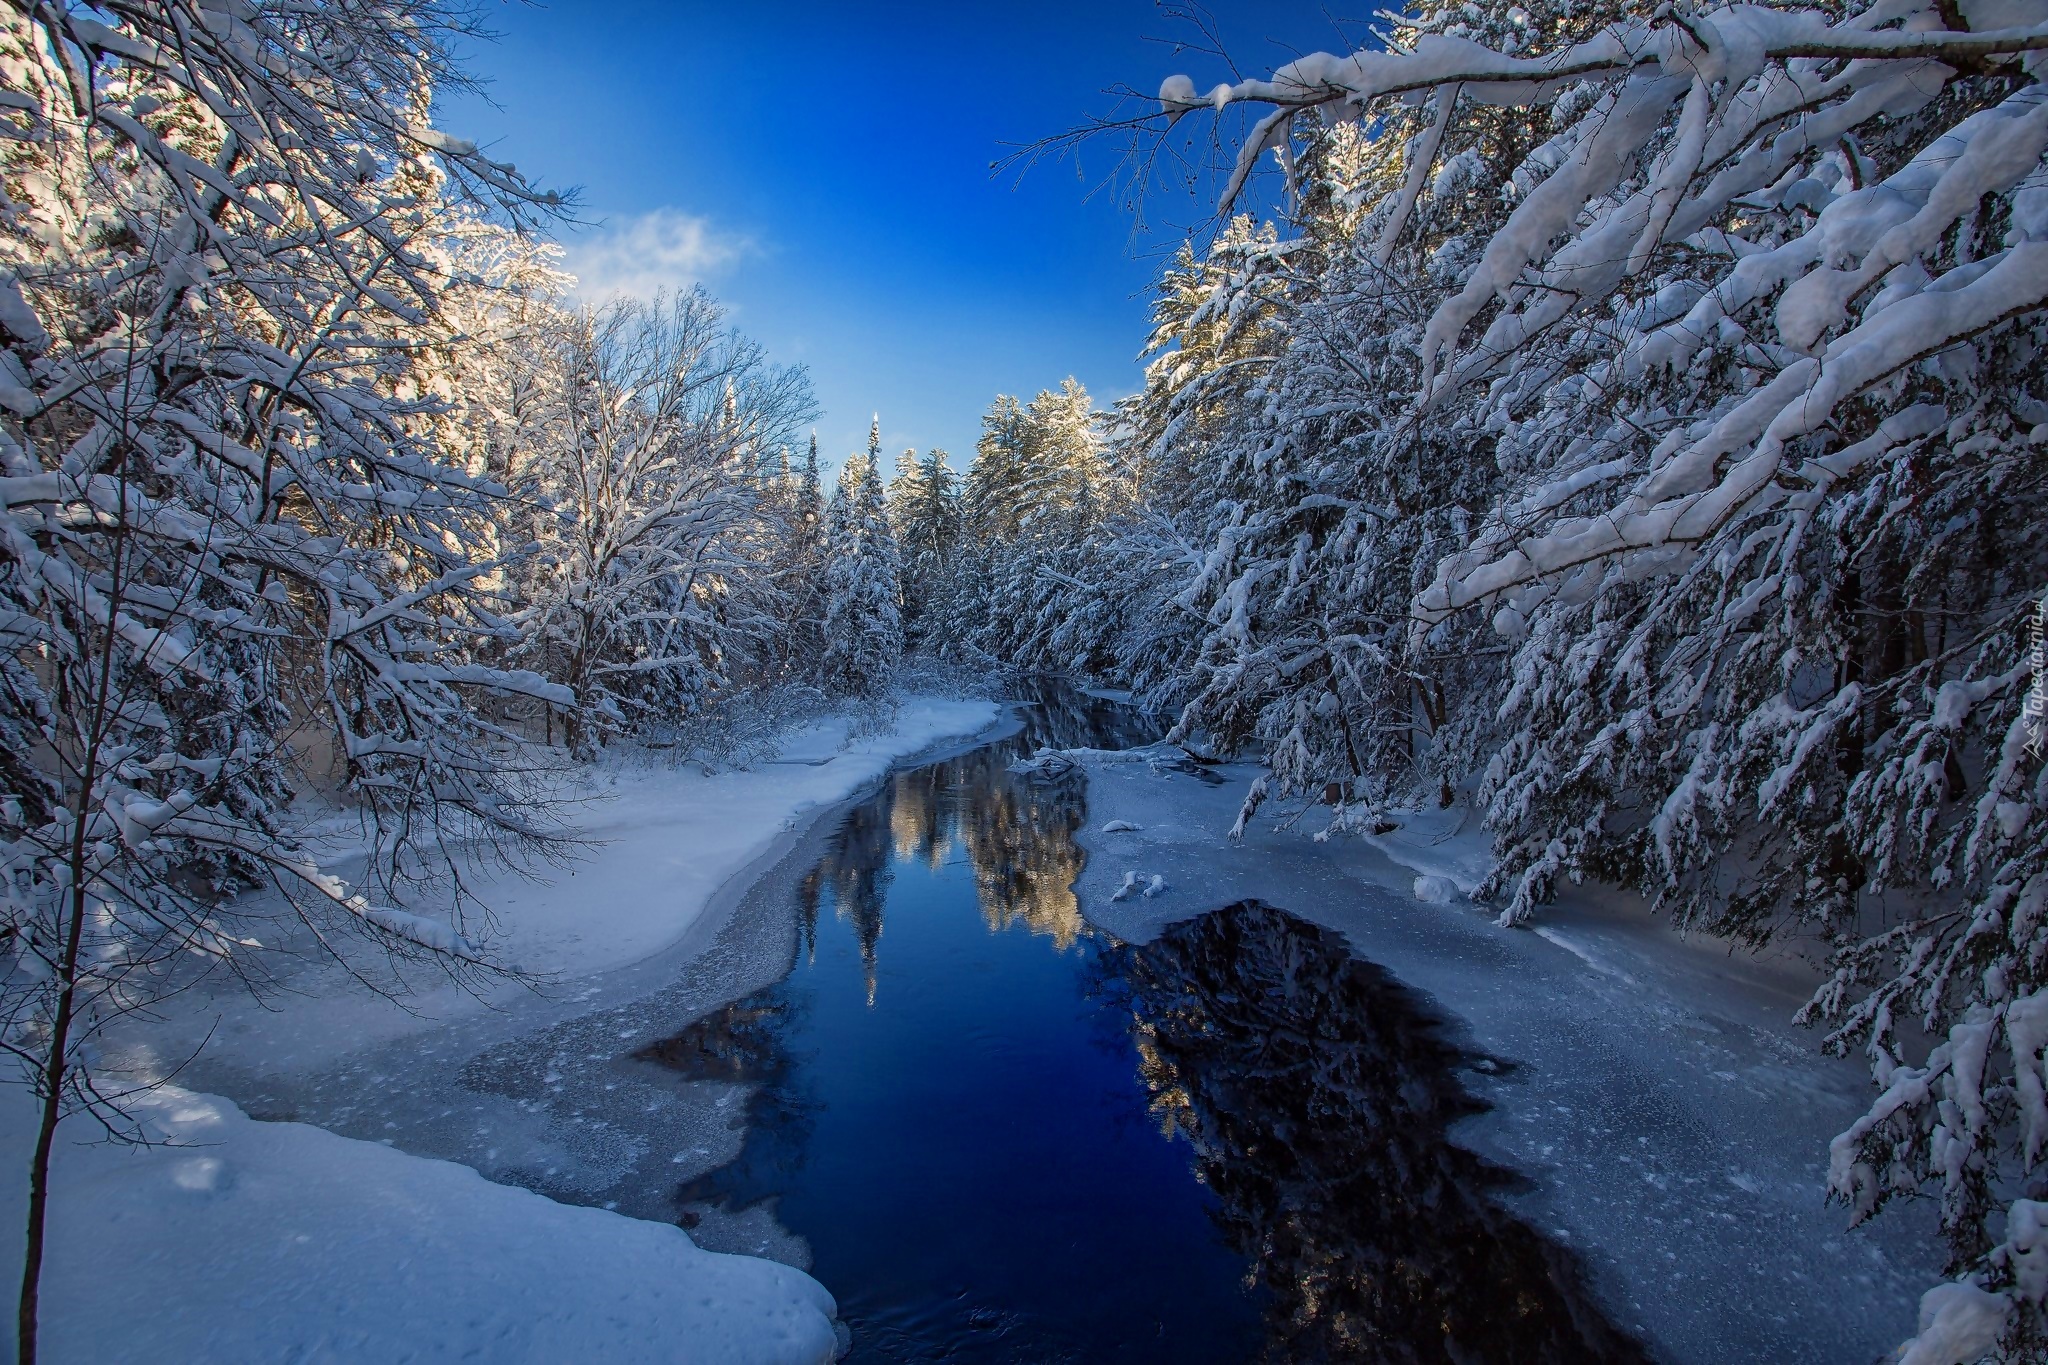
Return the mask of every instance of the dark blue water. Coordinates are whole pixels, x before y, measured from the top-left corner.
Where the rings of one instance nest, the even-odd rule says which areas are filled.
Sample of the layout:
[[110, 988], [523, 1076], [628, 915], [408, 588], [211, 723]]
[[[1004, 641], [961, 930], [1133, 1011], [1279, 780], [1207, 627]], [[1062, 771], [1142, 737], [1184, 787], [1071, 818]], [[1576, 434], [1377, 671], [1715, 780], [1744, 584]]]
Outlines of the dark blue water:
[[1084, 923], [1069, 889], [1080, 863], [1072, 838], [1085, 816], [1081, 786], [1016, 779], [1005, 766], [1042, 745], [1119, 747], [1157, 737], [1143, 717], [1065, 692], [1049, 692], [1018, 738], [899, 776], [853, 812], [797, 896], [805, 943], [790, 977], [639, 1053], [680, 1073], [758, 1081], [740, 1158], [674, 1191], [677, 1210], [771, 1202], [779, 1220], [810, 1243], [813, 1274], [836, 1294], [859, 1361], [1603, 1361], [1641, 1358], [1587, 1303], [1569, 1260], [1489, 1200], [1507, 1178], [1447, 1142], [1446, 1127], [1475, 1108], [1457, 1080], [1460, 1068], [1493, 1065], [1452, 1047], [1421, 1003], [1322, 930], [1268, 906], [1242, 905], [1173, 928], [1150, 946], [1125, 946]]

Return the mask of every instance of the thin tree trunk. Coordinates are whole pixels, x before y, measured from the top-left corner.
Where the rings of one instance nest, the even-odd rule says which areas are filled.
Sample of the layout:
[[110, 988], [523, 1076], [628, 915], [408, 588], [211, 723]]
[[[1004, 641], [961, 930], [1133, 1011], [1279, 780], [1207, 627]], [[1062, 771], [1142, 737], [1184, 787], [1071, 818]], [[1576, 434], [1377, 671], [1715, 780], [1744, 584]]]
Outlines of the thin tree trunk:
[[[59, 990], [42, 1071], [42, 1103], [36, 1147], [32, 1158], [23, 1273], [18, 1310], [18, 1365], [36, 1365], [38, 1345], [40, 1280], [46, 1237], [50, 1169], [56, 1131], [62, 1116], [64, 1086], [68, 1078], [68, 1045], [77, 1007], [78, 968], [88, 893], [88, 837], [101, 743], [105, 740], [114, 681], [112, 624], [124, 606], [127, 526], [121, 525], [113, 541], [107, 599], [109, 629], [102, 633], [80, 757], [76, 792], [71, 804], [73, 827], [66, 856], [69, 875], [69, 903], [57, 970]], [[128, 469], [125, 457], [120, 465], [120, 507], [127, 508]], [[82, 627], [77, 638], [90, 638]]]
[[24, 1265], [18, 1312], [18, 1365], [34, 1365], [37, 1356], [40, 1277], [45, 1248], [50, 1169], [56, 1131], [62, 1116], [63, 1089], [68, 1077], [68, 1043], [76, 1009], [77, 972], [87, 900], [87, 840], [90, 796], [97, 779], [97, 758], [111, 670], [103, 659], [96, 703], [83, 760], [68, 858], [70, 875], [70, 901], [58, 972], [60, 987], [42, 1072], [41, 1115], [31, 1168]]
[[[43, 1091], [38, 1134], [31, 1167], [24, 1266], [18, 1311], [18, 1365], [36, 1365], [38, 1346], [40, 1276], [44, 1256], [50, 1169], [55, 1137], [62, 1114], [63, 1088], [67, 1078], [68, 1039], [75, 1011], [76, 967], [85, 911], [86, 891], [82, 878], [74, 877], [61, 976], [62, 982], [48, 1049], [42, 1070]], [[83, 866], [85, 819], [82, 811], [75, 822], [73, 853], [74, 870]]]

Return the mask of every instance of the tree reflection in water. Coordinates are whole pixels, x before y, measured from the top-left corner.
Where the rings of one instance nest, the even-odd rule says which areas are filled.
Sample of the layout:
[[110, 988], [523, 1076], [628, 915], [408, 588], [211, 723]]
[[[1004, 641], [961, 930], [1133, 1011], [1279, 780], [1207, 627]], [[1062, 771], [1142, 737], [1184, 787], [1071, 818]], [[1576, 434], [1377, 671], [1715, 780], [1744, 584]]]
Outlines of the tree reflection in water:
[[1377, 967], [1353, 957], [1340, 936], [1268, 906], [1246, 903], [1170, 927], [1150, 945], [1109, 947], [1095, 960], [1100, 994], [1126, 1015], [1154, 1116], [1190, 1142], [1198, 1175], [1220, 1199], [1218, 1221], [1268, 1293], [1266, 1359], [1401, 1362], [1636, 1362], [1647, 1357], [1588, 1302], [1573, 1258], [1494, 1203], [1489, 1195], [1515, 1179], [1448, 1140], [1449, 1125], [1484, 1108], [1458, 1082], [1460, 1068], [1493, 1065], [1450, 1044], [1420, 1000]]
[[854, 1362], [1206, 1362], [1354, 1360], [1399, 1365], [1642, 1361], [1645, 1356], [1586, 1299], [1573, 1258], [1492, 1202], [1511, 1178], [1449, 1142], [1448, 1127], [1480, 1108], [1459, 1083], [1460, 1070], [1489, 1064], [1451, 1045], [1420, 1001], [1330, 933], [1270, 907], [1248, 903], [1169, 928], [1153, 944], [1126, 946], [1084, 923], [1072, 894], [1084, 789], [1011, 776], [1007, 764], [1040, 748], [1145, 744], [1156, 734], [1142, 718], [1055, 691], [1016, 738], [896, 776], [852, 812], [800, 889], [805, 958], [787, 979], [634, 1054], [682, 1076], [752, 1084], [741, 1155], [674, 1191], [677, 1213], [777, 1200], [778, 1217], [806, 1241], [854, 1331]]
[[936, 868], [963, 852], [975, 871], [981, 912], [992, 933], [1020, 924], [1066, 951], [1085, 929], [1070, 887], [1081, 870], [1081, 856], [1072, 839], [1086, 815], [1080, 781], [1043, 782], [1012, 777], [1005, 770], [1009, 764], [1042, 748], [1123, 747], [1150, 743], [1159, 736], [1156, 722], [1126, 708], [1101, 703], [1064, 687], [1046, 686], [1020, 713], [1024, 729], [1009, 739], [891, 777], [876, 797], [856, 807], [798, 891], [806, 955], [815, 953], [817, 921], [828, 893], [833, 912], [852, 927], [861, 946], [871, 1003], [877, 986], [876, 971], [892, 865], [898, 862]]
[[[1128, 747], [1155, 742], [1161, 727], [1142, 713], [1049, 683], [1018, 711], [1022, 727], [1016, 736], [931, 764], [893, 774], [874, 797], [854, 807], [797, 889], [802, 953], [815, 962], [820, 916], [828, 906], [857, 942], [868, 1006], [877, 1004], [879, 955], [893, 867], [902, 863], [935, 870], [963, 853], [973, 869], [980, 914], [992, 934], [1017, 923], [1066, 952], [1086, 930], [1071, 888], [1083, 861], [1072, 839], [1086, 816], [1080, 780], [1041, 782], [1011, 776], [1008, 765], [1043, 748]], [[739, 1208], [780, 1193], [784, 1179], [801, 1164], [815, 1104], [782, 1046], [796, 1029], [802, 998], [783, 982], [717, 1010], [677, 1034], [632, 1054], [690, 1079], [732, 1080], [759, 1084], [749, 1104], [749, 1135], [739, 1159], [679, 1188], [678, 1204], [713, 1203]]]

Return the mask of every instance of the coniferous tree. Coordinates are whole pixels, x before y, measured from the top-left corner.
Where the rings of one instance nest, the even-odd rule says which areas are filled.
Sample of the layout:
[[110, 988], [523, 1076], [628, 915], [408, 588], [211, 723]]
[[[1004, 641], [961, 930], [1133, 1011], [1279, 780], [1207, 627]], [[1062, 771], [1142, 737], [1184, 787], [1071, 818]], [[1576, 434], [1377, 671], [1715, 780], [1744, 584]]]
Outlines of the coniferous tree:
[[956, 546], [959, 538], [961, 511], [957, 477], [949, 466], [946, 451], [933, 449], [920, 458], [914, 450], [907, 450], [899, 457], [897, 473], [888, 490], [889, 511], [901, 557], [901, 600], [906, 647], [917, 649], [937, 642], [933, 637], [946, 620]]
[[776, 652], [778, 677], [814, 685], [822, 682], [826, 604], [825, 576], [829, 550], [828, 515], [821, 484], [817, 435], [813, 430], [804, 462], [792, 475], [785, 531], [775, 559], [775, 576], [783, 594], [781, 644]]
[[901, 661], [903, 641], [899, 596], [899, 555], [888, 517], [880, 461], [879, 419], [875, 420], [866, 454], [848, 457], [827, 510], [827, 555], [824, 579], [825, 608], [822, 674], [826, 689], [839, 694], [871, 699], [885, 694]]
[[955, 620], [941, 634], [954, 639], [953, 650], [1027, 667], [1066, 670], [1089, 665], [1070, 652], [1063, 629], [1090, 588], [1074, 575], [1102, 523], [1112, 481], [1101, 438], [1101, 421], [1084, 389], [1071, 378], [1057, 391], [1042, 391], [1027, 405], [1008, 395], [999, 396], [988, 413], [962, 498], [960, 539], [950, 608]]

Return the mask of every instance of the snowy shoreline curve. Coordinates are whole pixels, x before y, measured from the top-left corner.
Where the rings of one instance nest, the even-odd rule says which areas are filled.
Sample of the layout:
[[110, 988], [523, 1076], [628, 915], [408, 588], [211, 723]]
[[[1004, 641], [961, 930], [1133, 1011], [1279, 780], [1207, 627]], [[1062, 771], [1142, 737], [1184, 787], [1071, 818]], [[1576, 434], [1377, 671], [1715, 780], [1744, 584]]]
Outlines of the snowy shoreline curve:
[[[60, 1134], [44, 1304], [47, 1359], [436, 1359], [673, 1361], [773, 1365], [830, 1361], [840, 1346], [833, 1297], [802, 1271], [759, 1258], [700, 1250], [680, 1228], [558, 1201], [483, 1177], [470, 1167], [297, 1123], [252, 1120], [232, 1099], [167, 1085], [130, 1106], [155, 1147], [109, 1146], [91, 1118], [70, 1120]], [[124, 1062], [140, 1074], [168, 1075], [210, 1035], [204, 1055], [176, 1079], [236, 1096], [251, 1079], [317, 1071], [375, 1047], [433, 1054], [437, 1072], [482, 1023], [501, 1033], [605, 1002], [638, 964], [674, 966], [710, 944], [734, 905], [817, 825], [898, 767], [986, 741], [1008, 713], [989, 701], [909, 696], [885, 733], [854, 738], [848, 717], [828, 717], [791, 733], [772, 762], [721, 774], [616, 762], [581, 770], [582, 832], [598, 842], [585, 860], [540, 882], [494, 873], [475, 882], [497, 921], [485, 943], [509, 962], [551, 969], [542, 997], [516, 987], [480, 1000], [440, 983], [398, 1004], [351, 989], [335, 967], [306, 970], [268, 1010], [227, 987], [182, 998], [163, 1018], [116, 1041]], [[16, 1086], [0, 1102], [0, 1142], [23, 1159], [34, 1134], [28, 1093]], [[6, 1207], [18, 1226], [26, 1192], [10, 1184]]]

